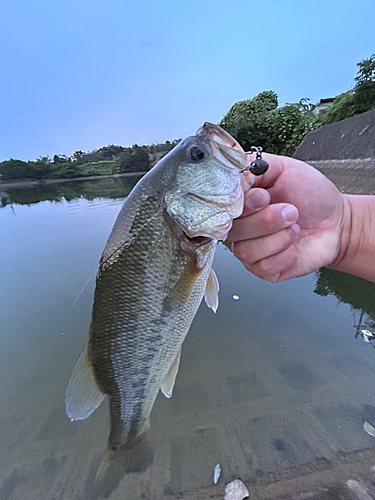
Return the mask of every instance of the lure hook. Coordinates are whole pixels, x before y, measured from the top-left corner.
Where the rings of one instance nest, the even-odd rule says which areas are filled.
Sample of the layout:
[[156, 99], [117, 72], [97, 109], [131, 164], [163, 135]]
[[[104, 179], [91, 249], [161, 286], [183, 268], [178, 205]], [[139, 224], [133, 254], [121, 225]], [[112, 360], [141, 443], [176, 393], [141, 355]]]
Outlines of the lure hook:
[[241, 172], [242, 173], [247, 170], [250, 170], [254, 175], [258, 176], [262, 175], [268, 170], [269, 164], [263, 159], [262, 158], [262, 147], [255, 146], [251, 146], [250, 151], [246, 152], [246, 154], [250, 155], [255, 152], [256, 154], [256, 159], [248, 166], [244, 168]]

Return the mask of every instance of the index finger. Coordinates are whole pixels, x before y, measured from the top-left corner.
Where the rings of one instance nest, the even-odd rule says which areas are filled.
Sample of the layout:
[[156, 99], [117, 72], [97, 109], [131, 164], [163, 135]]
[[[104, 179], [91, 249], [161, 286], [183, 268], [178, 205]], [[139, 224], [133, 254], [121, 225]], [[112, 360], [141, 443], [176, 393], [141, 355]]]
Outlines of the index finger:
[[241, 216], [242, 217], [248, 216], [261, 210], [268, 206], [270, 202], [270, 195], [267, 190], [260, 188], [252, 188], [245, 192], [244, 205], [243, 212]]

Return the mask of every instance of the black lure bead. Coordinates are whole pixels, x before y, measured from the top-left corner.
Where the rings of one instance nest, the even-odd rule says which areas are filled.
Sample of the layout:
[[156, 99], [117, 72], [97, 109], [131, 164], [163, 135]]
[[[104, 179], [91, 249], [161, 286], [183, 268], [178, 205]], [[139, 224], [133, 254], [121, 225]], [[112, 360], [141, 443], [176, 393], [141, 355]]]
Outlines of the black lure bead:
[[265, 160], [261, 159], [256, 159], [250, 164], [250, 168], [249, 168], [252, 173], [257, 176], [262, 175], [268, 170], [269, 165]]

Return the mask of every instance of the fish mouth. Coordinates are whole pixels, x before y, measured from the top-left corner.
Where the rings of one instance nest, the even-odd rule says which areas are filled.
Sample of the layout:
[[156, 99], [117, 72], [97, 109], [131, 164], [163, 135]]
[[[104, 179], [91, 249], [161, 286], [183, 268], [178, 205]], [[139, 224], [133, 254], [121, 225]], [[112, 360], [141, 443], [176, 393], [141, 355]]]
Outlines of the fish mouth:
[[189, 237], [186, 233], [186, 232], [182, 230], [183, 235], [190, 244], [197, 248], [212, 242], [214, 238], [210, 238], [206, 236], [199, 236]]
[[213, 240], [225, 240], [232, 226], [233, 220], [230, 218], [221, 224], [214, 226], [210, 226], [194, 228], [190, 228], [190, 231], [183, 227], [182, 231], [187, 240], [192, 243], [200, 246], [209, 242]]
[[196, 249], [212, 242], [214, 238], [209, 236], [203, 235], [189, 235], [186, 229], [180, 224], [169, 214], [167, 210], [164, 210], [163, 214], [166, 221], [179, 241], [181, 245], [185, 250], [192, 247]]
[[227, 132], [218, 125], [213, 124], [206, 121], [203, 126], [198, 129], [197, 134], [198, 135], [203, 133], [212, 141], [219, 145], [223, 145], [232, 149], [234, 149], [240, 152], [244, 152], [240, 144]]
[[225, 164], [228, 162], [241, 171], [247, 166], [248, 160], [248, 156], [238, 142], [227, 132], [217, 125], [207, 122], [197, 130], [197, 135], [205, 135], [208, 139], [212, 147], [212, 154], [220, 161]]

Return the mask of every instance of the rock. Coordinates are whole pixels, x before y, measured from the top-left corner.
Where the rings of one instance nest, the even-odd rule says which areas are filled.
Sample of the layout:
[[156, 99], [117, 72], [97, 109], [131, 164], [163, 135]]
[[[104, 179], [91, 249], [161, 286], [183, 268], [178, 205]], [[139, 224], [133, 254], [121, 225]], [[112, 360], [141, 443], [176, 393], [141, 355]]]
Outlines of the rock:
[[249, 497], [249, 492], [244, 484], [241, 480], [237, 479], [227, 484], [225, 488], [225, 493], [224, 500], [242, 500]]

